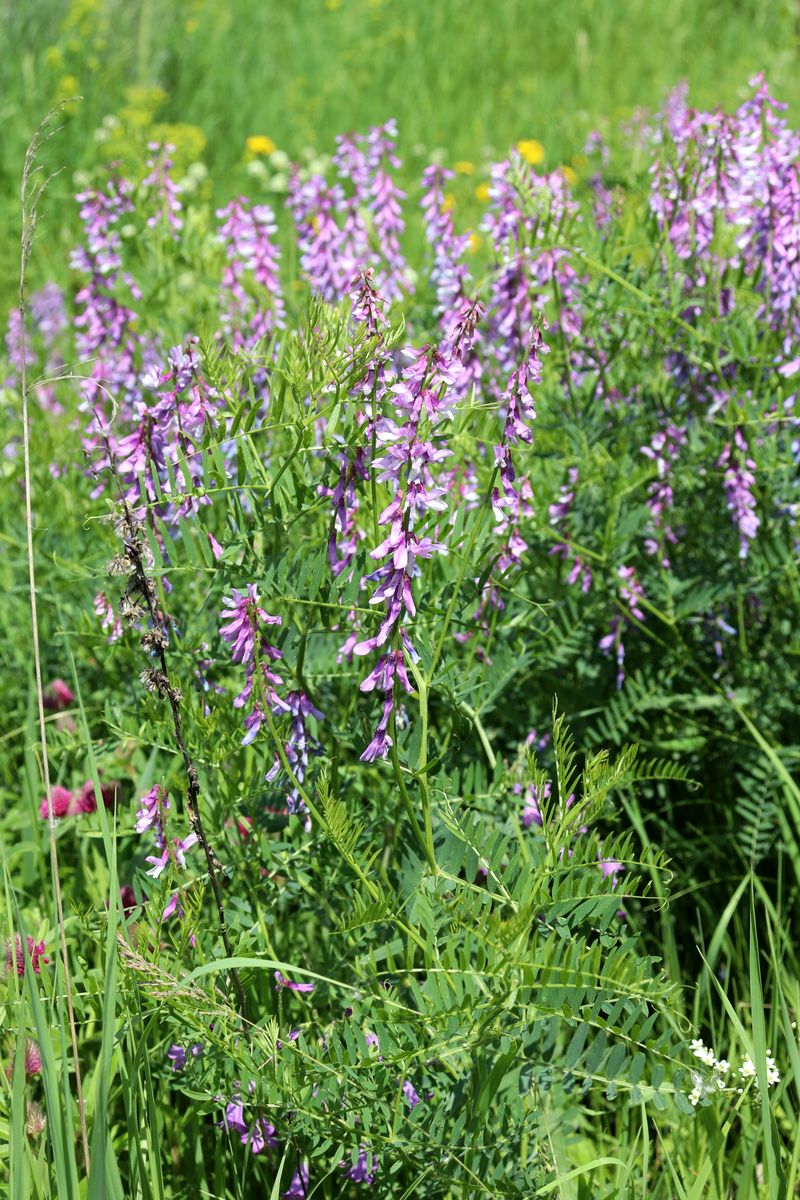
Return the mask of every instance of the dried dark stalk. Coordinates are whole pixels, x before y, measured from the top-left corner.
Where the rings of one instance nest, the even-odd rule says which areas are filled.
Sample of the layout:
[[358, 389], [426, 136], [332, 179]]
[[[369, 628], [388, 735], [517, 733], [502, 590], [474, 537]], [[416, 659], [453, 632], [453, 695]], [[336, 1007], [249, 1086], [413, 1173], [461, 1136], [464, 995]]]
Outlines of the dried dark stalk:
[[[171, 684], [166, 656], [167, 641], [161, 629], [166, 617], [156, 609], [154, 582], [147, 574], [142, 554], [141, 527], [131, 511], [119, 478], [116, 458], [102, 424], [98, 419], [106, 450], [111, 473], [115, 481], [124, 518], [121, 528], [117, 526], [123, 542], [124, 554], [112, 560], [113, 570], [123, 566], [130, 578], [121, 602], [128, 607], [123, 614], [131, 624], [142, 614], [141, 601], [145, 605], [152, 627], [142, 638], [143, 648], [154, 656], [159, 667], [145, 669], [141, 676], [144, 687], [168, 700], [172, 716], [174, 737], [184, 765], [187, 783], [185, 805], [190, 828], [196, 834], [204, 853], [215, 902], [222, 941], [226, 956], [232, 959], [233, 951], [230, 943], [219, 876], [223, 868], [206, 835], [199, 808], [200, 785], [198, 772], [190, 756], [184, 740], [180, 707], [181, 691]], [[237, 970], [231, 966], [230, 977], [234, 985], [245, 1034], [250, 1036], [246, 995]]]

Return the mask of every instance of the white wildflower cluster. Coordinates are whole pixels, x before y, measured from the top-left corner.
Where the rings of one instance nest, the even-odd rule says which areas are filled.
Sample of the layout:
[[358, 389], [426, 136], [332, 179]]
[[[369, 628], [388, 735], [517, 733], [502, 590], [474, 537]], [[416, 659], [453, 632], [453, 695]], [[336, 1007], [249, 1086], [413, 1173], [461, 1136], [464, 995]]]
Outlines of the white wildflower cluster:
[[[691, 1071], [691, 1077], [693, 1086], [688, 1098], [691, 1104], [696, 1107], [701, 1101], [727, 1090], [734, 1091], [733, 1083], [727, 1084], [727, 1078], [732, 1066], [727, 1060], [718, 1058], [713, 1050], [705, 1045], [701, 1039], [695, 1039], [689, 1044], [692, 1053], [706, 1069], [705, 1073], [698, 1071]], [[751, 1079], [759, 1088], [757, 1069], [750, 1056], [746, 1055], [737, 1072], [741, 1084], [735, 1090], [740, 1093]], [[766, 1059], [767, 1084], [770, 1088], [780, 1082], [780, 1074], [771, 1052], [767, 1050]]]
[[[738, 1073], [744, 1085], [751, 1079], [755, 1082], [755, 1086], [759, 1087], [757, 1068], [748, 1054], [739, 1068]], [[766, 1052], [766, 1071], [768, 1088], [777, 1085], [780, 1081], [780, 1074], [775, 1061], [769, 1050]]]
[[707, 1073], [703, 1074], [697, 1071], [692, 1071], [691, 1076], [693, 1087], [689, 1095], [689, 1102], [695, 1107], [702, 1100], [726, 1089], [726, 1078], [730, 1069], [730, 1063], [723, 1059], [718, 1059], [713, 1050], [705, 1046], [701, 1039], [694, 1039], [690, 1045], [692, 1053], [707, 1069]]

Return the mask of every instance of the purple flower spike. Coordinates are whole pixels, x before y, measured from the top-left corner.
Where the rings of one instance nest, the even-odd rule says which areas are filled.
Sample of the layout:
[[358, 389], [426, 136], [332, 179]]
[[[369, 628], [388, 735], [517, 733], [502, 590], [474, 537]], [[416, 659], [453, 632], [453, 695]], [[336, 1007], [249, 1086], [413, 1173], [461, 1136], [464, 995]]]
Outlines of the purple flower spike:
[[281, 650], [265, 641], [264, 627], [283, 623], [281, 617], [268, 614], [260, 605], [256, 584], [249, 584], [245, 595], [232, 588], [232, 595], [223, 602], [228, 606], [219, 613], [224, 622], [220, 627], [220, 635], [232, 648], [232, 658], [235, 663], [242, 663], [247, 669], [245, 686], [233, 702], [235, 707], [242, 708], [250, 701], [251, 710], [244, 720], [245, 734], [242, 744], [249, 745], [256, 737], [265, 717], [260, 705], [259, 688], [255, 686], [257, 670], [261, 677], [265, 694], [272, 712], [290, 712], [290, 707], [278, 694], [275, 689], [284, 683], [283, 678], [269, 665], [283, 658]]
[[226, 249], [226, 265], [223, 277], [221, 321], [234, 349], [254, 350], [264, 338], [284, 325], [285, 311], [278, 274], [278, 251], [273, 241], [277, 229], [272, 211], [267, 205], [251, 205], [245, 198], [238, 198], [216, 213], [221, 222], [219, 237]]
[[220, 617], [229, 619], [228, 623], [220, 626], [220, 635], [232, 646], [232, 658], [235, 663], [247, 664], [253, 658], [260, 624], [281, 624], [281, 617], [271, 616], [259, 605], [256, 584], [249, 584], [245, 595], [233, 588], [231, 597], [225, 599], [225, 603], [228, 607], [222, 610]]
[[718, 460], [717, 466], [725, 468], [724, 485], [727, 506], [732, 516], [733, 522], [738, 531], [740, 544], [739, 556], [743, 561], [748, 556], [751, 542], [755, 537], [761, 522], [755, 511], [756, 501], [753, 491], [756, 463], [749, 455], [747, 445], [741, 430], [737, 429], [734, 434], [733, 443], [728, 442]]

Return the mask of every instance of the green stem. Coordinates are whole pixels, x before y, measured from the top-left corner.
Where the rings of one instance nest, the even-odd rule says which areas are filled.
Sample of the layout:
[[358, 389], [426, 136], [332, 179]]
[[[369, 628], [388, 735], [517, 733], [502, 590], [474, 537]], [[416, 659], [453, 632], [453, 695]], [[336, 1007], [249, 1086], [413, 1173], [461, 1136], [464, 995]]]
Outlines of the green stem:
[[402, 773], [402, 768], [396, 751], [396, 724], [392, 713], [391, 723], [392, 727], [391, 731], [392, 741], [390, 755], [395, 777], [402, 800], [420, 846], [432, 871], [436, 873], [437, 869], [432, 846], [432, 841], [429, 843], [418, 822]]
[[[262, 699], [264, 716], [283, 768], [306, 805], [313, 818], [321, 829], [327, 832], [328, 827], [324, 816], [311, 798], [307, 790], [298, 779], [286, 754], [284, 744], [276, 727], [268, 701], [264, 694], [263, 677], [259, 689]], [[348, 859], [349, 864], [375, 901], [382, 898], [381, 889], [366, 874], [357, 861]], [[422, 951], [426, 949], [425, 942], [415, 930], [400, 918], [397, 914], [393, 914], [396, 923], [416, 944]], [[410, 807], [410, 801], [403, 785], [406, 801]], [[410, 814], [414, 822], [413, 809]], [[257, 665], [257, 674], [261, 672]]]
[[462, 557], [462, 563], [457, 583], [453, 591], [444, 620], [441, 625], [437, 641], [432, 658], [427, 680], [428, 684], [432, 681], [437, 663], [441, 654], [466, 571], [471, 562], [474, 544], [483, 521], [484, 515], [491, 502], [491, 497], [497, 475], [498, 468], [494, 466], [481, 508], [476, 515], [475, 521], [466, 551]]
[[489, 739], [480, 719], [479, 713], [465, 702], [460, 702], [459, 707], [472, 722], [483, 747], [490, 769], [494, 771], [496, 763], [496, 758]]
[[428, 732], [429, 728], [428, 707], [428, 687], [414, 662], [411, 659], [409, 664], [417, 685], [421, 724], [421, 737], [417, 768], [417, 776], [420, 787], [424, 824], [424, 847], [427, 859], [435, 873], [439, 871], [436, 864], [429, 790], [427, 774], [428, 760]]

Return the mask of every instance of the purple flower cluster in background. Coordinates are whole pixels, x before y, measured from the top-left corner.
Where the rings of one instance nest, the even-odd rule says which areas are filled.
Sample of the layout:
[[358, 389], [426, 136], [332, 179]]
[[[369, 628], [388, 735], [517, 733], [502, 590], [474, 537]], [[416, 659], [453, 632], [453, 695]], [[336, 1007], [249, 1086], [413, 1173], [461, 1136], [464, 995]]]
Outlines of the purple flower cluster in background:
[[756, 501], [754, 493], [756, 462], [749, 456], [748, 448], [741, 430], [736, 428], [732, 441], [727, 442], [717, 462], [717, 466], [724, 469], [724, 487], [727, 506], [739, 535], [739, 559], [747, 558], [752, 540], [756, 535], [761, 522], [756, 512]]
[[290, 178], [288, 202], [297, 230], [301, 267], [313, 290], [328, 302], [337, 302], [347, 296], [354, 273], [373, 268], [379, 287], [393, 301], [411, 289], [407, 266], [399, 244], [404, 225], [401, 202], [405, 197], [390, 173], [401, 165], [394, 152], [396, 129], [391, 121], [365, 134], [340, 136], [334, 161], [341, 181], [330, 186], [320, 174], [303, 181], [297, 168]]
[[[571, 586], [580, 581], [582, 593], [586, 594], [590, 590], [593, 578], [590, 566], [583, 560], [570, 541], [569, 534], [565, 534], [565, 540], [557, 542], [550, 550], [548, 554], [558, 556], [571, 565], [567, 577], [567, 583]], [[551, 524], [557, 527], [563, 526], [568, 522], [575, 499], [579, 476], [578, 468], [568, 468], [568, 483], [560, 488], [558, 499], [548, 507], [548, 513]]]
[[652, 533], [645, 542], [645, 549], [648, 554], [659, 556], [661, 565], [666, 569], [670, 566], [668, 546], [676, 544], [678, 539], [669, 522], [669, 516], [674, 500], [671, 471], [687, 441], [687, 433], [685, 428], [668, 423], [665, 428], [654, 434], [649, 444], [641, 447], [641, 453], [655, 463], [657, 474], [656, 478], [648, 487], [647, 505], [652, 517]]
[[621, 688], [625, 678], [625, 651], [624, 636], [625, 628], [634, 620], [643, 623], [646, 619], [644, 611], [640, 608], [640, 603], [644, 598], [644, 590], [636, 575], [635, 568], [630, 566], [620, 566], [617, 572], [619, 580], [619, 602], [628, 607], [628, 613], [619, 610], [611, 619], [609, 632], [600, 639], [598, 647], [606, 656], [613, 652], [617, 665], [617, 688]]
[[285, 325], [285, 309], [279, 275], [279, 252], [274, 239], [277, 229], [272, 211], [267, 205], [251, 205], [246, 198], [238, 198], [216, 212], [220, 222], [219, 237], [225, 252], [225, 264], [222, 280], [221, 324], [234, 350], [254, 350], [267, 338]]
[[[86, 449], [93, 449], [98, 434], [107, 433], [109, 418], [102, 413], [110, 394], [117, 403], [131, 402], [140, 395], [139, 380], [142, 362], [152, 356], [152, 350], [135, 330], [136, 314], [129, 304], [141, 299], [141, 292], [129, 273], [122, 269], [122, 250], [121, 221], [134, 213], [134, 186], [125, 178], [111, 176], [105, 190], [89, 190], [79, 194], [80, 217], [84, 227], [85, 245], [74, 249], [71, 258], [71, 267], [87, 279], [76, 295], [76, 347], [78, 354], [91, 368], [83, 389], [85, 400], [95, 419], [94, 441], [90, 433]], [[116, 295], [120, 288], [126, 288], [130, 299], [126, 304]]]
[[183, 210], [175, 181], [172, 175], [174, 164], [170, 156], [175, 147], [152, 142], [147, 145], [151, 155], [147, 163], [147, 173], [142, 185], [155, 211], [147, 218], [147, 225], [152, 228], [162, 225], [168, 229], [173, 238], [177, 240], [184, 224], [181, 214]]

